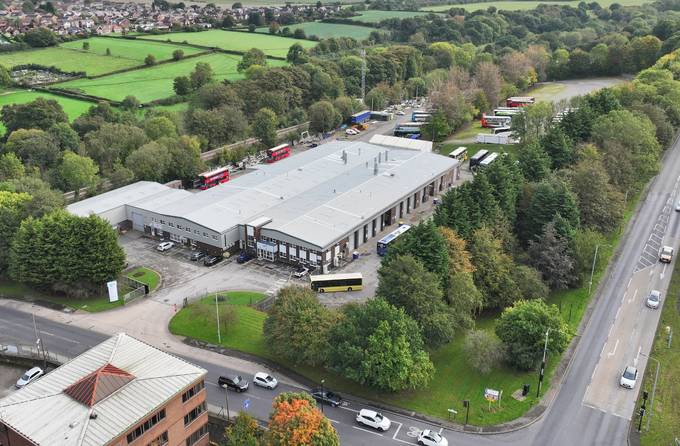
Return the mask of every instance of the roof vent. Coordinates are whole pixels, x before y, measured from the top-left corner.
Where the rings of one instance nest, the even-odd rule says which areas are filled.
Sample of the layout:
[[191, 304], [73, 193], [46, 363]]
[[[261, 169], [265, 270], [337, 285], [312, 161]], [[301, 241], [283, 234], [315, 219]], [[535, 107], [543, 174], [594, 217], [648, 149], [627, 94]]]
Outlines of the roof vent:
[[77, 426], [78, 426], [79, 422], [80, 421], [76, 420], [74, 421], [69, 424], [69, 428], [73, 429], [74, 428]]
[[298, 167], [297, 169], [298, 171], [302, 171], [304, 169], [302, 167]]
[[98, 414], [94, 412], [92, 412], [91, 414], [90, 412], [89, 418], [92, 420], [96, 420], [98, 416]]

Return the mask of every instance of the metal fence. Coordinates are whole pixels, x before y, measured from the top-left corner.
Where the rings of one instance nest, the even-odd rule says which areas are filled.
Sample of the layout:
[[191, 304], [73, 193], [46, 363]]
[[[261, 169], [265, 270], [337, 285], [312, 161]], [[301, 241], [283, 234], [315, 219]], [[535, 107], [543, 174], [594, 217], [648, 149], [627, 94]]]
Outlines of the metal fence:
[[123, 295], [123, 300], [126, 304], [140, 297], [142, 297], [149, 293], [149, 289], [148, 285], [144, 283], [128, 276], [124, 276], [120, 279], [125, 286], [133, 290]]
[[12, 357], [47, 362], [54, 364], [61, 364], [68, 361], [70, 358], [60, 354], [52, 353], [38, 345], [29, 345], [9, 342], [8, 340], [4, 342], [0, 342], [0, 356]]

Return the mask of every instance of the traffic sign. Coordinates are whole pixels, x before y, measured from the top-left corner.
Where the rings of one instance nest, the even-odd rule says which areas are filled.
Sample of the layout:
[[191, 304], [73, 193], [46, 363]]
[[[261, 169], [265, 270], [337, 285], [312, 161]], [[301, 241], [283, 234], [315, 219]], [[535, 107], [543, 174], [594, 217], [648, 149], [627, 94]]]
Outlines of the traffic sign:
[[250, 399], [245, 399], [243, 402], [243, 408], [244, 410], [249, 408], [250, 403]]

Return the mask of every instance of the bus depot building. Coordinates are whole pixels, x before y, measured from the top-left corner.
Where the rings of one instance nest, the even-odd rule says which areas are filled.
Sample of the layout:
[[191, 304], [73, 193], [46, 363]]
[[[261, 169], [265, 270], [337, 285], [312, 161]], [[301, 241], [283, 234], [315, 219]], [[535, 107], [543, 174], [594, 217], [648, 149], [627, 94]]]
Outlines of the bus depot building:
[[353, 251], [383, 230], [397, 226], [400, 220], [433, 197], [442, 193], [452, 186], [458, 165], [457, 160], [428, 152], [360, 142], [334, 141], [270, 164], [261, 165], [252, 171], [211, 188], [196, 193], [151, 182], [139, 182], [69, 205], [67, 211], [80, 216], [96, 214], [110, 222], [115, 227], [140, 231], [152, 237], [167, 239], [212, 254], [233, 253], [244, 251], [259, 259], [311, 266], [324, 273], [350, 258]]

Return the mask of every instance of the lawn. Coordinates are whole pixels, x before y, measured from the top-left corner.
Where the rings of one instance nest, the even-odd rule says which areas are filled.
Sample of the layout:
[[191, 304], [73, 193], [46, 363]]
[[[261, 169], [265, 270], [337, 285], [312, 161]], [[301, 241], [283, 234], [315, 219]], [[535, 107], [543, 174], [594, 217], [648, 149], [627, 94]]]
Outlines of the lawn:
[[[422, 11], [441, 12], [447, 11], [452, 8], [463, 8], [468, 11], [484, 10], [491, 6], [493, 6], [500, 10], [527, 10], [536, 8], [539, 4], [546, 4], [577, 7], [580, 1], [575, 0], [573, 1], [561, 1], [557, 2], [537, 1], [507, 1], [485, 2], [462, 4], [441, 5], [422, 8]], [[652, 3], [648, 0], [598, 0], [597, 3], [604, 8], [614, 3], [617, 3], [626, 6], [641, 5], [645, 3]]]
[[377, 23], [383, 20], [394, 18], [400, 19], [426, 15], [431, 12], [419, 11], [401, 11], [369, 10], [364, 11], [358, 11], [359, 16], [350, 17], [351, 20], [367, 23]]
[[125, 275], [128, 277], [138, 281], [144, 283], [149, 286], [149, 291], [151, 292], [155, 290], [159, 285], [161, 279], [160, 274], [155, 271], [148, 268], [143, 267], [139, 267], [129, 271]]
[[[30, 102], [40, 97], [56, 100], [63, 108], [70, 120], [73, 120], [88, 110], [95, 103], [64, 97], [43, 92], [28, 90], [8, 90], [0, 93], [0, 108], [5, 105], [12, 104], [21, 104]], [[0, 134], [4, 134], [4, 127], [0, 122]]]
[[252, 48], [257, 48], [261, 50], [266, 54], [272, 56], [285, 57], [289, 49], [293, 44], [298, 43], [307, 48], [311, 48], [317, 44], [311, 41], [288, 38], [257, 33], [247, 33], [235, 31], [213, 30], [200, 32], [173, 33], [158, 35], [147, 35], [142, 38], [145, 40], [152, 40], [185, 43], [203, 46], [214, 47], [232, 51], [245, 52]]
[[[173, 78], [183, 75], [189, 75], [199, 61], [210, 64], [216, 79], [226, 79], [233, 80], [240, 79], [244, 76], [236, 70], [237, 65], [240, 60], [239, 56], [220, 53], [206, 55], [138, 70], [106, 76], [96, 79], [79, 79], [57, 84], [52, 87], [68, 89], [112, 100], [122, 100], [128, 95], [135, 95], [142, 103], [173, 96]], [[275, 60], [268, 60], [269, 65], [281, 65], [286, 62]]]
[[[376, 29], [358, 25], [341, 24], [317, 22], [308, 22], [286, 26], [293, 32], [297, 29], [303, 29], [307, 37], [316, 36], [320, 38], [341, 37], [350, 37], [359, 40], [363, 40], [369, 37], [370, 33]], [[263, 27], [256, 30], [259, 33], [269, 33], [269, 27]]]
[[[655, 393], [649, 431], [645, 431], [651, 401], [647, 402], [647, 414], [643, 422], [643, 432], [641, 436], [641, 446], [674, 445], [674, 438], [680, 438], [680, 387], [680, 321], [680, 262], [676, 262], [671, 281], [665, 300], [654, 343], [651, 353], [651, 357], [659, 361], [660, 367], [657, 388]], [[641, 388], [648, 390], [650, 399], [656, 373], [656, 362], [649, 360], [647, 366]], [[642, 400], [642, 391], [640, 394], [633, 421], [637, 427], [639, 410]], [[668, 348], [668, 334], [666, 330], [666, 326], [671, 327], [673, 335], [671, 342], [671, 348]]]

